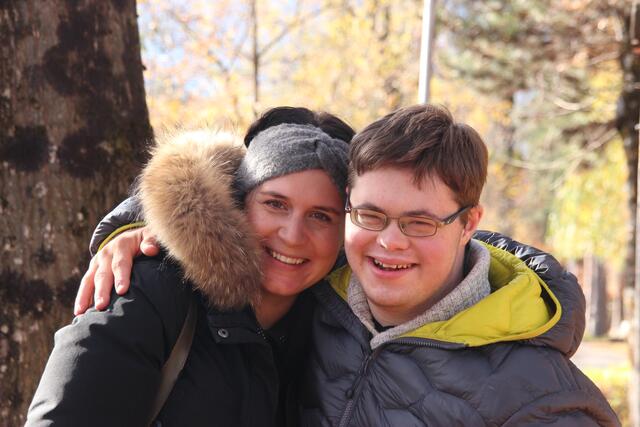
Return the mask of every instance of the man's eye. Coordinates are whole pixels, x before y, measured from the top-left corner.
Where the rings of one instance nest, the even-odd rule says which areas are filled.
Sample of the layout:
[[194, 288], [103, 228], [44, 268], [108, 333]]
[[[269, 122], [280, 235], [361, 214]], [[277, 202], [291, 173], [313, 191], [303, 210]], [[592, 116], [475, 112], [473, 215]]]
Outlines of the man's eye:
[[409, 228], [412, 232], [421, 234], [433, 232], [437, 226], [435, 222], [427, 218], [417, 218], [409, 217], [404, 220], [405, 227]]
[[286, 208], [285, 204], [281, 201], [276, 199], [270, 199], [265, 201], [262, 203], [270, 208], [277, 210], [282, 210]]
[[359, 222], [365, 225], [377, 226], [384, 223], [384, 217], [378, 213], [371, 211], [367, 211], [357, 210], [357, 218]]
[[430, 220], [426, 219], [416, 218], [408, 218], [407, 223], [409, 225], [421, 227], [429, 226], [433, 226], [434, 222]]

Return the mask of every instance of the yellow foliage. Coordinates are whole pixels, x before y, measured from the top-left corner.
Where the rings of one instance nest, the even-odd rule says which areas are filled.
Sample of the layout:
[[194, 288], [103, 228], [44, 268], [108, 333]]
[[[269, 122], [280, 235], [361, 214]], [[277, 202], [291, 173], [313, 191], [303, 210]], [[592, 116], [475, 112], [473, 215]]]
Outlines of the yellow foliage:
[[598, 164], [592, 169], [576, 173], [568, 177], [556, 194], [553, 210], [549, 216], [548, 229], [548, 241], [559, 256], [574, 259], [582, 258], [586, 253], [594, 254], [620, 267], [624, 259], [624, 251], [627, 232], [625, 224], [628, 224], [627, 193], [625, 187], [627, 176], [625, 156], [621, 141], [617, 138], [606, 147]]

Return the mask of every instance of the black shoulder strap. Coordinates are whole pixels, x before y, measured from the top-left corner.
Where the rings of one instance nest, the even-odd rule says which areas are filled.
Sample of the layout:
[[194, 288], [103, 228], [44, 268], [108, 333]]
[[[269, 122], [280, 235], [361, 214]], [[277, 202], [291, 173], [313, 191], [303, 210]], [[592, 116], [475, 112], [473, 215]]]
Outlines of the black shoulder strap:
[[178, 377], [184, 366], [190, 350], [194, 336], [198, 309], [195, 295], [191, 295], [191, 300], [183, 326], [169, 357], [162, 368], [160, 385], [152, 409], [149, 425], [151, 425], [158, 415], [165, 403]]

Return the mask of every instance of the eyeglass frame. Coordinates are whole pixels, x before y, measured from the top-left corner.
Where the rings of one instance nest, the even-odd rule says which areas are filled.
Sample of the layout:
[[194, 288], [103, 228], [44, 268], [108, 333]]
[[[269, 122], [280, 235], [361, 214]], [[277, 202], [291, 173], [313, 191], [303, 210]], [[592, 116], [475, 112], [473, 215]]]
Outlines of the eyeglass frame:
[[[347, 194], [344, 211], [349, 214], [351, 222], [355, 225], [366, 230], [373, 231], [383, 231], [388, 227], [390, 220], [395, 219], [401, 232], [406, 236], [411, 237], [432, 237], [437, 234], [439, 229], [454, 222], [458, 217], [475, 206], [470, 205], [460, 208], [459, 210], [443, 219], [425, 216], [410, 216], [412, 215], [395, 217], [387, 215], [386, 213], [377, 211], [372, 209], [354, 208], [351, 206], [349, 193]], [[435, 224], [435, 230], [433, 234], [427, 235], [415, 235], [407, 234], [405, 231], [401, 221], [402, 218], [420, 218], [418, 219], [433, 221]], [[364, 210], [377, 213], [384, 216], [385, 221], [381, 229], [368, 228], [359, 223], [354, 220], [354, 216], [358, 210]]]

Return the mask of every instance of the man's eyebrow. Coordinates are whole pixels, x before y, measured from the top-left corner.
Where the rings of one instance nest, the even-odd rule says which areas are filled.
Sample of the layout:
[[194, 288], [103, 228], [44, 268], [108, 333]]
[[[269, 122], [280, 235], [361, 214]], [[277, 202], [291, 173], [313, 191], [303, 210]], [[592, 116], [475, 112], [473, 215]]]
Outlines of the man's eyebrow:
[[[434, 219], [439, 219], [439, 217], [431, 212], [427, 210], [423, 209], [418, 210], [406, 211], [399, 216], [415, 216], [426, 217]], [[362, 209], [368, 209], [376, 211], [387, 214], [385, 210], [372, 203], [363, 203], [354, 207]]]

